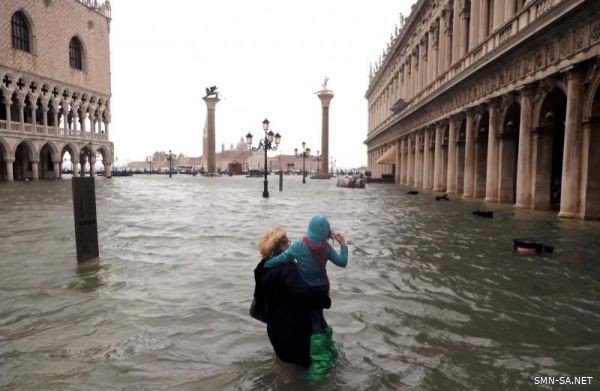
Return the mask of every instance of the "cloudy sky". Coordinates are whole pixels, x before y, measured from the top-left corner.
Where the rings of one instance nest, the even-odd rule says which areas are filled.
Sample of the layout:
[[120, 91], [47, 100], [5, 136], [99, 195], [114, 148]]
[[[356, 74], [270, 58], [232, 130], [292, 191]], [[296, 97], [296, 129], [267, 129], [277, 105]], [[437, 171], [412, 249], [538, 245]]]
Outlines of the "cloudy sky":
[[111, 41], [112, 109], [111, 137], [119, 163], [142, 159], [156, 150], [170, 150], [190, 156], [202, 155], [202, 132], [206, 115], [206, 106], [202, 99], [205, 87], [218, 85], [221, 100], [216, 110], [216, 137], [217, 151], [224, 142], [227, 148], [248, 132], [260, 135], [263, 118], [269, 118], [272, 130], [282, 133], [282, 153], [290, 153], [304, 141], [314, 151], [320, 150], [321, 114], [320, 103], [314, 92], [320, 89], [325, 76], [329, 77], [328, 87], [335, 95], [330, 110], [330, 156], [335, 159], [338, 167], [355, 167], [366, 163], [367, 102], [364, 96], [368, 83], [369, 64], [377, 59], [399, 20], [399, 13], [409, 14], [413, 0], [378, 0], [374, 2], [349, 0], [309, 0], [297, 1], [265, 0], [171, 0], [167, 2], [142, 0], [113, 0], [112, 5]]

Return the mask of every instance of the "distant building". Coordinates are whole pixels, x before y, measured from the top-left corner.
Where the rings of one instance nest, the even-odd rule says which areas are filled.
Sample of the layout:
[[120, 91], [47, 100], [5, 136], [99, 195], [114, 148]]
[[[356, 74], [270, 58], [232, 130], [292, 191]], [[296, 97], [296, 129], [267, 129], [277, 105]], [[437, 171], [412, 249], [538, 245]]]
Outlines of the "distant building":
[[600, 164], [600, 2], [588, 0], [418, 0], [409, 17], [392, 36], [370, 76], [366, 97], [368, 101], [368, 128], [367, 132], [368, 166], [376, 178], [393, 173], [397, 183], [497, 202], [510, 203], [523, 208], [557, 210], [562, 217], [600, 218], [600, 170], [595, 170]]
[[0, 108], [0, 180], [44, 179], [59, 178], [65, 154], [69, 153], [75, 177], [86, 162], [95, 165], [97, 153], [101, 155], [107, 175], [109, 177], [113, 160], [113, 144], [109, 140], [111, 86], [110, 81], [109, 40], [111, 9], [109, 1], [73, 0], [1, 0], [0, 5]]

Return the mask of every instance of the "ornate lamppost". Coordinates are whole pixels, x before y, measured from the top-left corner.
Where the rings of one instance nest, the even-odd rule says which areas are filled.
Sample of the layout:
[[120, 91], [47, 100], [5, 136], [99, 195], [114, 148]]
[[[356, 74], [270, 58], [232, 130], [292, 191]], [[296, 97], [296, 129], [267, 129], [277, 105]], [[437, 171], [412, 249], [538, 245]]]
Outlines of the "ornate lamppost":
[[303, 170], [302, 168], [303, 176], [302, 183], [305, 184], [306, 182], [305, 178], [306, 178], [305, 162], [306, 158], [310, 156], [310, 148], [307, 148], [305, 142], [302, 142], [302, 151], [299, 155], [297, 147], [294, 150], [295, 156], [298, 157], [302, 157], [303, 161]]
[[264, 148], [264, 184], [263, 197], [268, 199], [269, 195], [268, 189], [267, 168], [267, 153], [269, 150], [273, 151], [277, 150], [279, 143], [280, 145], [281, 135], [278, 133], [274, 134], [272, 130], [269, 130], [269, 126], [270, 122], [266, 118], [263, 122], [264, 139], [261, 139], [257, 147], [252, 147], [252, 141], [253, 135], [249, 132], [246, 136], [246, 141], [249, 148], [253, 151], [257, 151]]

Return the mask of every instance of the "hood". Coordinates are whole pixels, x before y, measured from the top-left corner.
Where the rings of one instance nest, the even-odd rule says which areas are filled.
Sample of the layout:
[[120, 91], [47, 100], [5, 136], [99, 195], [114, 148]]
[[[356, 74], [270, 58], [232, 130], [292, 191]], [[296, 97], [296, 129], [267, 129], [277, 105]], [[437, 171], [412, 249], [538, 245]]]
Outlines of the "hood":
[[326, 240], [329, 236], [331, 231], [329, 222], [326, 217], [322, 214], [316, 215], [310, 220], [306, 234], [310, 240], [314, 243], [318, 243]]

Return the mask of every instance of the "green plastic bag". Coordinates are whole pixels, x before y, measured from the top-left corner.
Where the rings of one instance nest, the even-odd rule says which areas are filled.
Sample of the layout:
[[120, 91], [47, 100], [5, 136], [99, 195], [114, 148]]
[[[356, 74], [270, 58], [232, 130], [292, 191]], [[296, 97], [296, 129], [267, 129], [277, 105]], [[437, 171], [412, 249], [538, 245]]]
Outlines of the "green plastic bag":
[[316, 384], [323, 380], [328, 374], [333, 365], [333, 363], [338, 357], [338, 352], [333, 341], [332, 336], [333, 332], [331, 327], [329, 326], [321, 332], [311, 334], [310, 347], [311, 365], [303, 377], [311, 384]]

